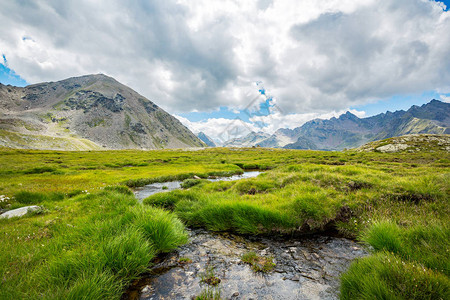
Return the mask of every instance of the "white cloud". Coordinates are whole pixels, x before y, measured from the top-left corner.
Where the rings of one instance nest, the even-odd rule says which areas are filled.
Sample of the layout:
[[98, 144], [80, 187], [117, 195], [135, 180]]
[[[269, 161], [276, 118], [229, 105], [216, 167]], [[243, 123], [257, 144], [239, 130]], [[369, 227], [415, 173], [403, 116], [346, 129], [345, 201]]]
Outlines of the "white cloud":
[[443, 102], [450, 103], [450, 95], [440, 95], [440, 97]]
[[34, 1], [4, 1], [0, 7], [0, 54], [5, 54], [10, 68], [30, 83], [60, 79], [85, 74], [103, 72], [130, 86], [171, 113], [214, 110], [221, 106], [244, 109], [253, 98], [251, 83], [260, 79], [277, 99], [277, 105], [285, 111], [296, 114], [301, 121], [308, 115], [320, 115], [403, 93], [408, 94], [432, 90], [450, 91], [450, 12], [443, 11], [440, 3], [424, 0], [351, 0], [255, 1], [167, 0], [141, 1], [130, 3], [118, 0], [98, 1], [79, 0], [53, 1], [38, 0]]

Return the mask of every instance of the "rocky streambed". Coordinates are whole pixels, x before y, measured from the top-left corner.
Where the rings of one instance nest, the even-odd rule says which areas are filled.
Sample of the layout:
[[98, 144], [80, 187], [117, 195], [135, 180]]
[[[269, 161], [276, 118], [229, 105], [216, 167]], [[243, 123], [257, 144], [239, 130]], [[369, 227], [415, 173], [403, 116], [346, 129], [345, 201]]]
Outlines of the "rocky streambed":
[[[353, 259], [366, 255], [366, 251], [354, 241], [338, 237], [324, 236], [303, 237], [299, 239], [279, 240], [257, 237], [246, 237], [225, 233], [212, 233], [204, 230], [197, 229], [189, 231], [191, 241], [174, 252], [160, 257], [150, 272], [140, 280], [135, 282], [123, 297], [125, 299], [192, 299], [208, 289], [220, 294], [220, 299], [337, 299], [339, 292], [339, 275], [346, 270]], [[248, 264], [242, 262], [241, 256], [249, 251], [253, 251], [260, 256], [273, 258], [275, 265], [274, 269], [268, 273], [255, 273]], [[209, 286], [201, 280], [212, 274], [221, 281], [216, 287]]]
[[[293, 239], [249, 236], [245, 237], [228, 233], [215, 233], [200, 229], [189, 229], [190, 241], [176, 251], [159, 257], [150, 272], [134, 283], [121, 298], [126, 299], [192, 299], [208, 290], [223, 299], [337, 299], [339, 295], [339, 276], [346, 270], [353, 259], [367, 255], [366, 251], [354, 241], [339, 237], [320, 235], [307, 236]], [[258, 256], [272, 259], [275, 266], [269, 273], [254, 272], [249, 264], [242, 262], [242, 255], [254, 251]], [[181, 188], [181, 181], [150, 184], [135, 191], [136, 197], [141, 200], [153, 194]], [[255, 177], [261, 172], [255, 171], [229, 177], [212, 178], [208, 180], [236, 180]], [[204, 282], [206, 277], [213, 277], [217, 286], [211, 286]]]

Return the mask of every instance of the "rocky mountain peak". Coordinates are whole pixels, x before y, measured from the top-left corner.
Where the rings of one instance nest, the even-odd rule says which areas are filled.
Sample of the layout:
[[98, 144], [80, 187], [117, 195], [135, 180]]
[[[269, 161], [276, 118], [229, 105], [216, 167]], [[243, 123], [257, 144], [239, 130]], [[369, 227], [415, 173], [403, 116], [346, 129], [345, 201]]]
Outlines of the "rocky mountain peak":
[[[95, 74], [69, 78], [61, 81], [40, 83], [21, 88], [1, 89], [0, 94], [0, 129], [11, 131], [22, 134], [56, 137], [64, 139], [86, 139], [101, 148], [118, 149], [134, 148], [143, 149], [198, 147], [205, 145], [190, 131], [175, 118], [160, 108], [154, 103], [130, 88], [120, 83], [113, 78], [103, 74]], [[37, 130], [28, 130], [31, 128], [40, 128]]]

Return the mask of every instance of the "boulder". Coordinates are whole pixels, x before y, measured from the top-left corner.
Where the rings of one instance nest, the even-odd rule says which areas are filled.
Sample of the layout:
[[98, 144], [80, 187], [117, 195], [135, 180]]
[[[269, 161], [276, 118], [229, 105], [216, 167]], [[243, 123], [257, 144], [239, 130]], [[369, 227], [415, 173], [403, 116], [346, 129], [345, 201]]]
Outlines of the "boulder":
[[21, 217], [25, 215], [30, 212], [36, 211], [41, 209], [41, 207], [40, 206], [32, 205], [34, 206], [29, 206], [23, 207], [16, 209], [8, 211], [0, 215], [0, 218], [4, 218]]

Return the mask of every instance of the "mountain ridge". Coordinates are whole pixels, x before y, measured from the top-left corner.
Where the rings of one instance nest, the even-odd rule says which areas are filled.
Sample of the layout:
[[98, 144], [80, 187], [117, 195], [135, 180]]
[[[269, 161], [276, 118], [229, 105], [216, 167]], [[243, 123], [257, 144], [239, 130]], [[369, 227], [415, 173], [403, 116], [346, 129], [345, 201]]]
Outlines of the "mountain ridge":
[[[396, 136], [425, 133], [432, 134], [450, 134], [450, 104], [434, 99], [428, 103], [418, 106], [414, 105], [407, 110], [401, 110], [393, 112], [388, 111], [374, 116], [364, 118], [360, 118], [348, 111], [338, 117], [333, 117], [329, 119], [315, 119], [307, 122], [300, 126], [293, 129], [281, 128], [267, 138], [255, 144], [249, 144], [246, 146], [256, 146], [292, 149], [335, 150], [342, 150], [346, 148], [355, 148], [372, 141], [380, 140]], [[249, 137], [243, 137], [242, 140], [249, 140]]]
[[[78, 150], [84, 150], [101, 148], [112, 149], [150, 149], [200, 147], [205, 145], [198, 138], [177, 119], [160, 108], [154, 103], [130, 88], [122, 84], [113, 78], [103, 74], [96, 74], [69, 78], [54, 82], [46, 82], [30, 85], [23, 88], [0, 84], [0, 127], [3, 133], [0, 137], [0, 145], [19, 148], [28, 148], [27, 141], [30, 136], [45, 141], [49, 137], [66, 141], [87, 139], [93, 143], [83, 143], [84, 147]], [[28, 147], [31, 148], [47, 149], [46, 142]], [[16, 142], [18, 133], [28, 137], [21, 138], [21, 142]], [[67, 149], [64, 145], [60, 147], [53, 145], [50, 149]], [[4, 132], [9, 133], [14, 132], [14, 138]], [[69, 150], [73, 150], [70, 145]]]

